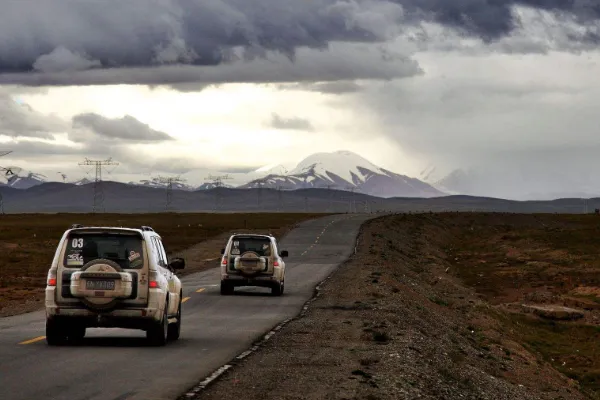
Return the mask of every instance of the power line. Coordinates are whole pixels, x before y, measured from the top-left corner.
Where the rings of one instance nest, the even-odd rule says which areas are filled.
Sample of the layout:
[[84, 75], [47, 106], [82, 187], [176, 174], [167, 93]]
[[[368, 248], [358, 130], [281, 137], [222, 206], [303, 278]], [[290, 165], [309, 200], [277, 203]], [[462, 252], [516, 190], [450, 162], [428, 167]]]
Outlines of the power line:
[[93, 160], [86, 158], [84, 162], [79, 163], [80, 166], [95, 166], [95, 177], [93, 189], [94, 190], [93, 205], [92, 212], [94, 213], [101, 209], [104, 212], [104, 194], [102, 184], [102, 168], [109, 165], [113, 165], [117, 166], [119, 163], [112, 161], [112, 157], [105, 160]]
[[163, 177], [159, 176], [157, 179], [159, 183], [167, 184], [166, 191], [166, 196], [165, 211], [172, 211], [173, 191], [173, 183], [185, 182], [186, 180], [178, 176], [172, 177]]
[[281, 212], [283, 211], [283, 199], [282, 190], [282, 186], [278, 186], [277, 188], [278, 198], [278, 211]]
[[262, 191], [264, 183], [263, 181], [260, 181], [256, 184], [258, 184], [257, 199], [257, 204], [259, 209], [260, 209], [262, 197]]
[[209, 174], [209, 176], [205, 178], [205, 181], [211, 181], [215, 187], [214, 189], [215, 191], [215, 211], [217, 210], [219, 206], [220, 196], [220, 189], [223, 185], [223, 180], [227, 180], [232, 179], [228, 174], [216, 176], [211, 174]]
[[[5, 213], [4, 206], [4, 202], [2, 194], [0, 192], [0, 214], [4, 215]], [[10, 168], [6, 168], [0, 167], [0, 170], [5, 172], [7, 176], [13, 173], [11, 172]], [[7, 155], [13, 152], [11, 151], [13, 150], [6, 150], [4, 151], [0, 151], [0, 157]]]
[[350, 213], [356, 213], [356, 207], [355, 194], [355, 190], [357, 190], [358, 189], [354, 186], [346, 186], [345, 188], [346, 190], [350, 190], [352, 192], [352, 196], [350, 200], [349, 209], [350, 207]]
[[335, 188], [338, 186], [333, 184], [332, 184], [328, 184], [325, 186], [330, 193], [329, 200], [329, 205], [327, 210], [331, 212], [332, 211], [333, 203], [333, 194], [335, 193], [331, 192], [332, 187], [333, 188]]

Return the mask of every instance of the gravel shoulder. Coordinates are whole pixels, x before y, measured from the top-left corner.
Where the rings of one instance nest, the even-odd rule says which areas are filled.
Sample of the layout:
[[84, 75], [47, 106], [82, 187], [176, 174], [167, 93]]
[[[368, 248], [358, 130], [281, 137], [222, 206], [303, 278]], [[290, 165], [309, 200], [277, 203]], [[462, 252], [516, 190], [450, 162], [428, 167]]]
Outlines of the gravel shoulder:
[[247, 357], [199, 395], [200, 399], [369, 399], [585, 399], [576, 382], [557, 372], [544, 358], [518, 343], [503, 323], [498, 311], [472, 289], [465, 286], [449, 272], [451, 266], [443, 246], [451, 239], [447, 230], [423, 217], [399, 215], [374, 219], [363, 225], [359, 238], [358, 252], [337, 270], [322, 286], [318, 296], [303, 316], [287, 324], [255, 353]]

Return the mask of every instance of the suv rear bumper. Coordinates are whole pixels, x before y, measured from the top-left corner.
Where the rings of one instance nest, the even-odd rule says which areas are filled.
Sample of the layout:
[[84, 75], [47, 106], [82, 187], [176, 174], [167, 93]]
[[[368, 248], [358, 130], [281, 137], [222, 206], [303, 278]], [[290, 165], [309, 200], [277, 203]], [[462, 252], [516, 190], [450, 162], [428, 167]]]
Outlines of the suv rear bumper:
[[80, 307], [58, 307], [46, 307], [46, 312], [47, 320], [59, 321], [69, 325], [82, 325], [88, 327], [107, 327], [134, 329], [147, 329], [161, 319], [163, 314], [161, 309], [155, 308], [135, 308], [117, 309], [110, 312], [96, 312]]
[[145, 317], [135, 318], [104, 314], [97, 314], [90, 316], [70, 316], [56, 315], [48, 318], [47, 321], [55, 321], [68, 326], [83, 326], [89, 328], [113, 328], [136, 329], [146, 330], [156, 325], [154, 318]]
[[271, 287], [275, 284], [279, 284], [279, 281], [275, 275], [258, 275], [254, 277], [250, 278], [245, 277], [240, 275], [233, 275], [229, 274], [222, 277], [221, 282], [233, 286], [250, 286]]

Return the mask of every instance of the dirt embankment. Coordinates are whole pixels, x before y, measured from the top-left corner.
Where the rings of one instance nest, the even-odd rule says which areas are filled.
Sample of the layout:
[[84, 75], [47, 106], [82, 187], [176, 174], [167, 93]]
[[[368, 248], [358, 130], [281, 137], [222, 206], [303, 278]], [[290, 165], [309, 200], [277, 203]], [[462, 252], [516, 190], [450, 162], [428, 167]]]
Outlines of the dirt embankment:
[[[556, 321], [531, 312], [509, 310], [508, 303], [547, 304], [532, 302], [530, 286], [554, 286], [547, 283], [562, 275], [551, 271], [563, 268], [553, 257], [570, 260], [588, 257], [581, 247], [553, 246], [546, 230], [550, 226], [564, 237], [580, 232], [588, 222], [560, 216], [500, 216], [493, 214], [428, 214], [383, 217], [364, 224], [357, 253], [323, 285], [321, 294], [310, 306], [305, 316], [289, 323], [257, 352], [247, 358], [198, 396], [202, 399], [369, 399], [586, 399], [581, 390], [594, 390], [588, 381], [581, 384], [558, 371], [577, 359], [571, 347], [585, 344], [586, 335], [568, 336], [573, 329], [599, 330], [581, 321]], [[523, 268], [523, 253], [529, 253], [534, 248], [546, 262]], [[479, 271], [481, 265], [495, 265], [500, 253], [501, 267]], [[588, 369], [592, 369], [594, 354], [580, 354], [580, 358], [588, 358]], [[581, 370], [576, 367], [570, 375], [581, 378]], [[504, 274], [505, 268], [516, 268], [507, 279]], [[527, 262], [543, 262], [530, 255]], [[550, 348], [557, 354], [552, 356], [544, 348]], [[592, 318], [586, 311], [585, 321]], [[509, 242], [511, 251], [503, 247]]]

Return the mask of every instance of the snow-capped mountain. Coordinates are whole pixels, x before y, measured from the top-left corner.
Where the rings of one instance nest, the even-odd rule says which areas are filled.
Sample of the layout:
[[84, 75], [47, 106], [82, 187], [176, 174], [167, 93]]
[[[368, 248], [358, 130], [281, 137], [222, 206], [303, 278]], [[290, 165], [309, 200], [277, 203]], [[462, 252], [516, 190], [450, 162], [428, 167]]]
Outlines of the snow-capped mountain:
[[[149, 179], [144, 179], [136, 182], [132, 181], [128, 183], [131, 185], [158, 188], [168, 188], [169, 183], [164, 180], [157, 177], [154, 177]], [[172, 189], [177, 190], [185, 190], [190, 191], [196, 189], [191, 185], [187, 184], [184, 182], [180, 182], [174, 181], [170, 184], [172, 185]]]
[[288, 174], [270, 174], [262, 178], [255, 179], [239, 187], [242, 188], [278, 188], [291, 190], [305, 188], [331, 188], [340, 190], [357, 190], [364, 193], [382, 197], [429, 197], [440, 196], [444, 194], [430, 185], [417, 179], [394, 173], [379, 167], [355, 153], [347, 151], [338, 151], [329, 153], [316, 153], [305, 158]]
[[441, 190], [451, 194], [472, 194], [476, 192], [476, 188], [474, 185], [477, 178], [472, 171], [466, 171], [462, 169], [455, 169], [444, 177], [436, 181], [433, 185]]
[[[207, 182], [196, 188], [193, 190], [208, 190], [213, 189], [217, 187], [217, 184], [213, 182]], [[223, 183], [222, 184], [221, 182], [220, 187], [231, 188], [235, 188], [236, 186]]]
[[[219, 186], [230, 188], [278, 188], [290, 190], [305, 188], [330, 188], [340, 190], [352, 190], [380, 197], [434, 197], [446, 194], [431, 185], [418, 179], [395, 173], [379, 167], [355, 153], [347, 151], [338, 151], [329, 153], [316, 153], [307, 157], [290, 170], [282, 165], [267, 165], [247, 173], [222, 173], [218, 171], [195, 170], [181, 176], [186, 182], [173, 182], [173, 190], [208, 190], [214, 188], [218, 179], [222, 178]], [[108, 179], [126, 182], [131, 185], [160, 188], [166, 188], [168, 184], [156, 176], [142, 180], [139, 175], [121, 176], [121, 179]], [[31, 173], [14, 179], [15, 187], [26, 188], [46, 182], [38, 175]], [[93, 183], [93, 178], [85, 177], [79, 180], [67, 182], [78, 186]], [[204, 179], [204, 183], [199, 184]]]
[[8, 186], [17, 189], [26, 189], [46, 182], [47, 178], [45, 175], [39, 174], [32, 171], [28, 171], [16, 166], [11, 166], [5, 167], [0, 171], [0, 184]]

